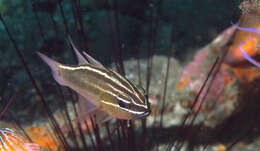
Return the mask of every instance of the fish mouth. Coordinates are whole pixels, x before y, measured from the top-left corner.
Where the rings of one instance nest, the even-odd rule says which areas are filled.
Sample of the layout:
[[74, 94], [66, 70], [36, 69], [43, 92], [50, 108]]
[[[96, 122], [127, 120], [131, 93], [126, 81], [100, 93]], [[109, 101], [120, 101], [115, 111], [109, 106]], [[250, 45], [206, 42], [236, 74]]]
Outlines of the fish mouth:
[[147, 112], [146, 112], [140, 116], [144, 117], [149, 116], [151, 114], [151, 110], [147, 110]]
[[147, 111], [140, 115], [132, 119], [133, 120], [144, 118], [150, 115], [151, 114], [151, 110], [147, 110]]

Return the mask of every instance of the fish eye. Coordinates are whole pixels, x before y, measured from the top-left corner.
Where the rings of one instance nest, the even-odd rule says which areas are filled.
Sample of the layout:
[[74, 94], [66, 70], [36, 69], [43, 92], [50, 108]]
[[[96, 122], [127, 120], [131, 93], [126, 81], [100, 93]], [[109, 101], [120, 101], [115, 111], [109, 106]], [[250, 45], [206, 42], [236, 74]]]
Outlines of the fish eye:
[[118, 101], [118, 105], [123, 108], [125, 108], [125, 105], [123, 101]]

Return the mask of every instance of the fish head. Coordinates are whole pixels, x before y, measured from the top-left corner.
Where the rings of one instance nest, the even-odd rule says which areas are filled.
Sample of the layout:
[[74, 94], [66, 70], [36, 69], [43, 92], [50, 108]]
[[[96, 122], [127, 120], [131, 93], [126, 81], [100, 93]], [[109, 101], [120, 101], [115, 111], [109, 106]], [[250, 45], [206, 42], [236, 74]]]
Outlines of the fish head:
[[151, 112], [150, 104], [148, 100], [148, 95], [147, 93], [142, 86], [138, 85], [134, 85], [136, 89], [136, 91], [135, 92], [138, 97], [139, 102], [137, 104], [135, 100], [134, 101], [132, 104], [133, 104], [132, 109], [133, 110], [139, 111], [138, 110], [141, 112], [142, 111], [145, 113], [138, 115], [136, 115], [132, 120], [140, 118], [143, 118], [148, 116], [152, 113]]
[[147, 94], [143, 88], [139, 86], [132, 84], [133, 91], [129, 92], [131, 91], [121, 92], [122, 93], [115, 95], [118, 97], [114, 97], [108, 101], [100, 101], [103, 102], [103, 109], [113, 117], [118, 118], [116, 119], [133, 120], [138, 119], [146, 117], [151, 114], [150, 104], [147, 98]]

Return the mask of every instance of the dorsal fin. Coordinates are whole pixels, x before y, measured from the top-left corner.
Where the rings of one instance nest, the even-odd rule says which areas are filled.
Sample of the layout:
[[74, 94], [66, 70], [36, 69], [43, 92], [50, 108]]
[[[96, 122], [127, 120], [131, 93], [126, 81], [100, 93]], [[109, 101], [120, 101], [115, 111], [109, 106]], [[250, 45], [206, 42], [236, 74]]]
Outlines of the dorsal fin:
[[68, 38], [72, 47], [73, 47], [73, 51], [74, 50], [78, 60], [78, 64], [89, 64], [89, 62], [83, 57], [74, 44], [70, 36], [68, 36]]
[[70, 36], [68, 38], [70, 42], [70, 43], [72, 46], [76, 54], [78, 61], [79, 64], [91, 64], [95, 65], [99, 67], [104, 67], [101, 63], [92, 57], [84, 51], [83, 50], [83, 54], [84, 56], [81, 55], [81, 54], [76, 47], [73, 42]]
[[89, 55], [84, 51], [83, 50], [83, 55], [88, 59], [89, 63], [100, 67], [104, 67], [101, 63]]

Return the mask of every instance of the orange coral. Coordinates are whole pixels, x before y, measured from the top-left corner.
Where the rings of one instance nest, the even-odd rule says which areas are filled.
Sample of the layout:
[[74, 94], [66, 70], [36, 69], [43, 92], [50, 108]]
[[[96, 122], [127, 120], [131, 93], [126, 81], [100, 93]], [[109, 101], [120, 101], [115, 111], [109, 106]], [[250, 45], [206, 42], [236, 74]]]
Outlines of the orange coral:
[[228, 77], [224, 77], [225, 84], [227, 85], [232, 82], [232, 78], [227, 76]]
[[177, 85], [177, 89], [181, 90], [182, 89], [188, 84], [190, 80], [189, 81], [189, 76], [187, 75], [185, 76], [179, 81]]
[[[242, 47], [245, 52], [250, 56], [253, 57], [259, 54], [259, 51], [257, 47], [258, 43], [259, 38], [260, 39], [259, 35], [258, 35], [254, 33], [241, 30], [238, 30], [236, 33], [234, 38], [232, 42], [233, 43], [230, 47], [228, 51], [228, 53], [225, 62], [229, 64], [237, 64], [242, 62], [246, 62], [246, 61], [245, 57], [241, 54], [239, 47], [240, 43], [246, 40], [249, 40], [243, 44]], [[240, 22], [240, 26], [245, 27], [257, 29], [259, 30], [260, 28], [260, 19], [256, 19], [251, 16], [253, 15], [247, 14], [243, 14], [241, 17]]]
[[[259, 52], [260, 52], [258, 48], [260, 38], [260, 34], [255, 33], [241, 30], [238, 30], [234, 36], [232, 43], [233, 44], [229, 47], [227, 57], [226, 55], [225, 63], [229, 64], [229, 65], [233, 66], [233, 71], [235, 76], [240, 80], [244, 82], [250, 82], [255, 79], [255, 78], [260, 77], [259, 69], [257, 69], [252, 65], [248, 66], [248, 62], [244, 56], [242, 54], [240, 50], [239, 45], [241, 45], [241, 47], [245, 52], [248, 56], [253, 57], [259, 56]], [[242, 9], [242, 14], [239, 21], [239, 25], [244, 28], [249, 28], [253, 29], [260, 30], [260, 2], [256, 0], [244, 0], [240, 6], [241, 11]]]
[[233, 68], [233, 72], [235, 76], [239, 79], [245, 81], [243, 82], [248, 82], [248, 83], [253, 81], [255, 78], [260, 77], [260, 74], [259, 69], [254, 68], [242, 67], [235, 67], [237, 68]]
[[[239, 44], [235, 45], [234, 45], [230, 47], [229, 52], [227, 56], [227, 60], [232, 64], [233, 63], [244, 62], [242, 61], [246, 62], [246, 60], [245, 58], [240, 51]], [[248, 55], [252, 57], [256, 56], [258, 54], [259, 50], [257, 48], [258, 39], [256, 38], [249, 37], [251, 39], [247, 41], [241, 46], [246, 53]], [[237, 39], [240, 41], [244, 39], [245, 38], [249, 38], [247, 37], [249, 36], [244, 36], [246, 37], [242, 38], [239, 37], [234, 40], [238, 40]], [[237, 46], [235, 49], [234, 46]], [[235, 43], [237, 43], [236, 41]]]
[[37, 143], [41, 147], [46, 149], [57, 150], [59, 146], [58, 145], [56, 141], [54, 140], [53, 135], [54, 134], [48, 133], [47, 127], [46, 129], [46, 126], [40, 126], [38, 127], [31, 127], [26, 129], [27, 134], [30, 136], [33, 141], [33, 142]]

